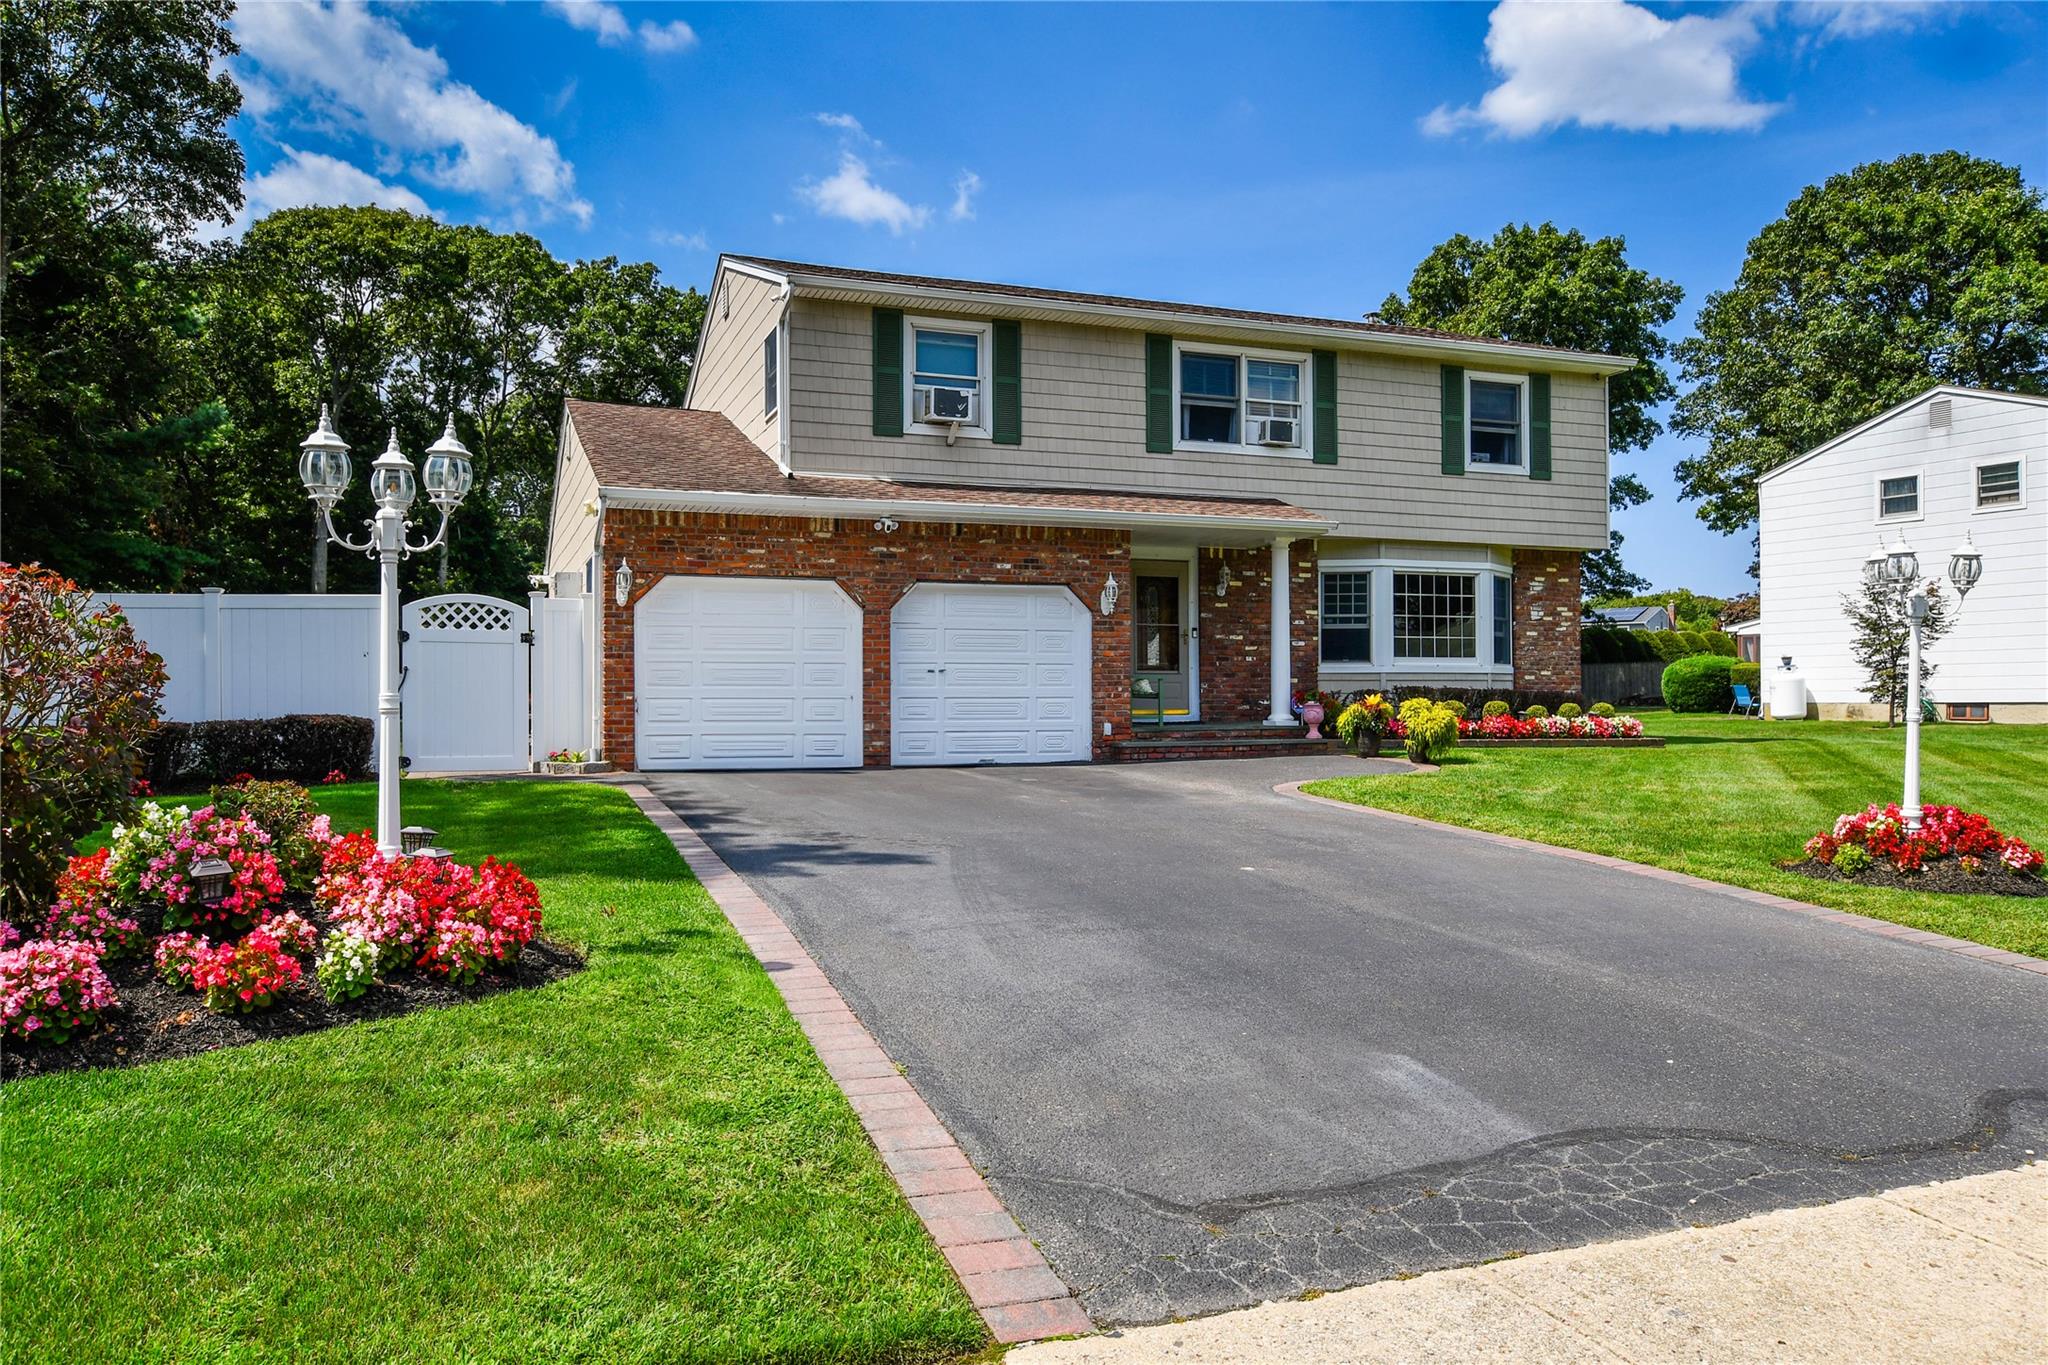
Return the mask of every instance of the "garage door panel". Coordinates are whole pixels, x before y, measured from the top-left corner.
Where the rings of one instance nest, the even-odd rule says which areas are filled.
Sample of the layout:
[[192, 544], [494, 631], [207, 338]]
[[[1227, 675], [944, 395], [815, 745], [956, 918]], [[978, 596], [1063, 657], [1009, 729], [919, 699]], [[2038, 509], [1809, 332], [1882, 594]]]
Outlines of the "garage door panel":
[[899, 601], [891, 616], [891, 679], [892, 757], [899, 764], [1071, 761], [1087, 757], [1091, 671], [1088, 666], [1092, 619], [1064, 588], [922, 583]]
[[659, 580], [635, 607], [637, 760], [642, 768], [840, 767], [860, 763], [861, 611], [835, 584], [814, 580], [757, 580], [672, 576]]

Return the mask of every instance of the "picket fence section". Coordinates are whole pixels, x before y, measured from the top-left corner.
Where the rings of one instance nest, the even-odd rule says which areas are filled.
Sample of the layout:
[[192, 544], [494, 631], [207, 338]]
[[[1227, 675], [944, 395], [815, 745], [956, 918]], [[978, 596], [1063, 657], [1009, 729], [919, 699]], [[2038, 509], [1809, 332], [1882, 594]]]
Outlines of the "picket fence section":
[[[526, 606], [491, 598], [437, 597], [433, 628], [418, 632], [403, 650], [404, 749], [415, 771], [469, 768], [518, 769], [556, 749], [592, 749], [585, 600], [534, 595]], [[207, 589], [189, 594], [111, 593], [94, 600], [120, 604], [140, 641], [164, 659], [168, 678], [162, 713], [169, 720], [259, 719], [290, 714], [376, 715], [377, 598], [371, 594], [245, 595]], [[489, 648], [464, 648], [447, 624], [464, 619], [517, 623], [512, 629], [475, 633]], [[413, 627], [427, 601], [404, 607], [405, 625]]]

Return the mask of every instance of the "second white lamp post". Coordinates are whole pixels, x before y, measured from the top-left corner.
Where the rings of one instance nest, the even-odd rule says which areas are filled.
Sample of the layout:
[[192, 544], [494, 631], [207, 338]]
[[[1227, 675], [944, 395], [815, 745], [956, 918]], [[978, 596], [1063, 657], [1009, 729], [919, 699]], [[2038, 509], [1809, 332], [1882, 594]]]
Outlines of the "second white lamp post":
[[433, 550], [445, 540], [449, 518], [470, 491], [474, 475], [470, 454], [456, 437], [452, 414], [442, 437], [428, 450], [423, 477], [428, 498], [440, 512], [440, 524], [432, 540], [415, 545], [405, 536], [412, 524], [405, 516], [417, 494], [413, 464], [399, 448], [394, 427], [387, 448], [371, 466], [370, 493], [377, 511], [366, 523], [371, 535], [362, 544], [345, 539], [334, 528], [330, 513], [349, 483], [351, 470], [347, 444], [332, 430], [328, 409], [323, 405], [318, 426], [301, 445], [300, 476], [333, 543], [377, 559], [380, 571], [377, 744], [378, 798], [376, 837], [379, 851], [387, 855], [400, 853], [400, 803], [399, 596], [398, 565], [401, 557]]
[[[1919, 751], [1921, 712], [1920, 669], [1922, 627], [1930, 608], [1916, 553], [1906, 544], [1902, 532], [1889, 549], [1882, 546], [1864, 562], [1865, 578], [1872, 586], [1884, 582], [1906, 597], [1909, 637], [1906, 710], [1906, 744], [1903, 802], [1900, 810], [1909, 831], [1918, 832], [1922, 826]], [[1965, 542], [1951, 554], [1947, 573], [1961, 601], [1982, 577], [1982, 558], [1967, 531]]]

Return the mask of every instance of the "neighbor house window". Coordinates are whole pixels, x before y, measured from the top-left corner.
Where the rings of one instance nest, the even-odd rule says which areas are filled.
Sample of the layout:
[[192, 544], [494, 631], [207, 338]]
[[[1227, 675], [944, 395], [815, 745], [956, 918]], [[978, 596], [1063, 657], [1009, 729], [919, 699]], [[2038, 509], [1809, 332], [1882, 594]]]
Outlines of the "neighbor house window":
[[1884, 518], [1915, 516], [1919, 511], [1919, 475], [1905, 475], [1882, 478], [1879, 482], [1879, 517]]
[[1321, 659], [1325, 664], [1368, 663], [1371, 659], [1371, 574], [1367, 572], [1327, 572], [1321, 577]]
[[1976, 469], [1976, 505], [1980, 508], [2018, 504], [2022, 497], [2020, 464], [2016, 461], [1979, 465]]
[[990, 329], [972, 324], [911, 320], [908, 325], [910, 358], [908, 417], [928, 430], [940, 429], [944, 425], [916, 415], [924, 410], [919, 397], [931, 390], [958, 390], [970, 394], [972, 417], [960, 429], [979, 435], [987, 435], [987, 415], [983, 407], [987, 376], [985, 370], [990, 350]]
[[1393, 576], [1394, 658], [1472, 660], [1476, 655], [1476, 602], [1474, 574], [1396, 572]]
[[1492, 605], [1493, 665], [1505, 667], [1512, 664], [1512, 634], [1511, 579], [1505, 575], [1493, 575], [1492, 580]]
[[1303, 449], [1306, 357], [1235, 353], [1182, 349], [1177, 356], [1179, 442], [1190, 445], [1213, 445], [1285, 451]]
[[1475, 376], [1467, 374], [1467, 413], [1469, 465], [1481, 467], [1520, 468], [1524, 462], [1525, 381], [1517, 378]]
[[772, 330], [763, 341], [764, 371], [764, 415], [773, 415], [779, 406], [778, 333]]

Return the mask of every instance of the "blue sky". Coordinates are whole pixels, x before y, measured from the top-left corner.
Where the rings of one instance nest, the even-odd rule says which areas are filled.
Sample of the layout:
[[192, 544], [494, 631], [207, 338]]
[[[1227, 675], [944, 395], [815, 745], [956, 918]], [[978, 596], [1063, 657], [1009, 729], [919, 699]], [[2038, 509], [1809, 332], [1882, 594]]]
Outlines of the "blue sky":
[[[1865, 161], [1952, 147], [2019, 166], [2038, 185], [2048, 156], [2048, 13], [2041, 6], [1837, 3], [1655, 6], [1600, 0], [1572, 4], [1001, 6], [666, 5], [553, 0], [550, 4], [246, 4], [237, 18], [251, 214], [294, 204], [375, 202], [536, 233], [558, 256], [654, 259], [673, 283], [706, 286], [718, 250], [1337, 316], [1372, 310], [1442, 238], [1530, 220], [1626, 237], [1631, 261], [1686, 288], [1673, 336], [1683, 336], [1706, 293], [1732, 282], [1748, 240], [1804, 186]], [[1670, 471], [1690, 443], [1671, 436], [1623, 459], [1659, 496], [1617, 518], [1629, 565], [1661, 586], [1727, 592], [1746, 588], [1749, 539], [1712, 534], [1677, 497]]]

